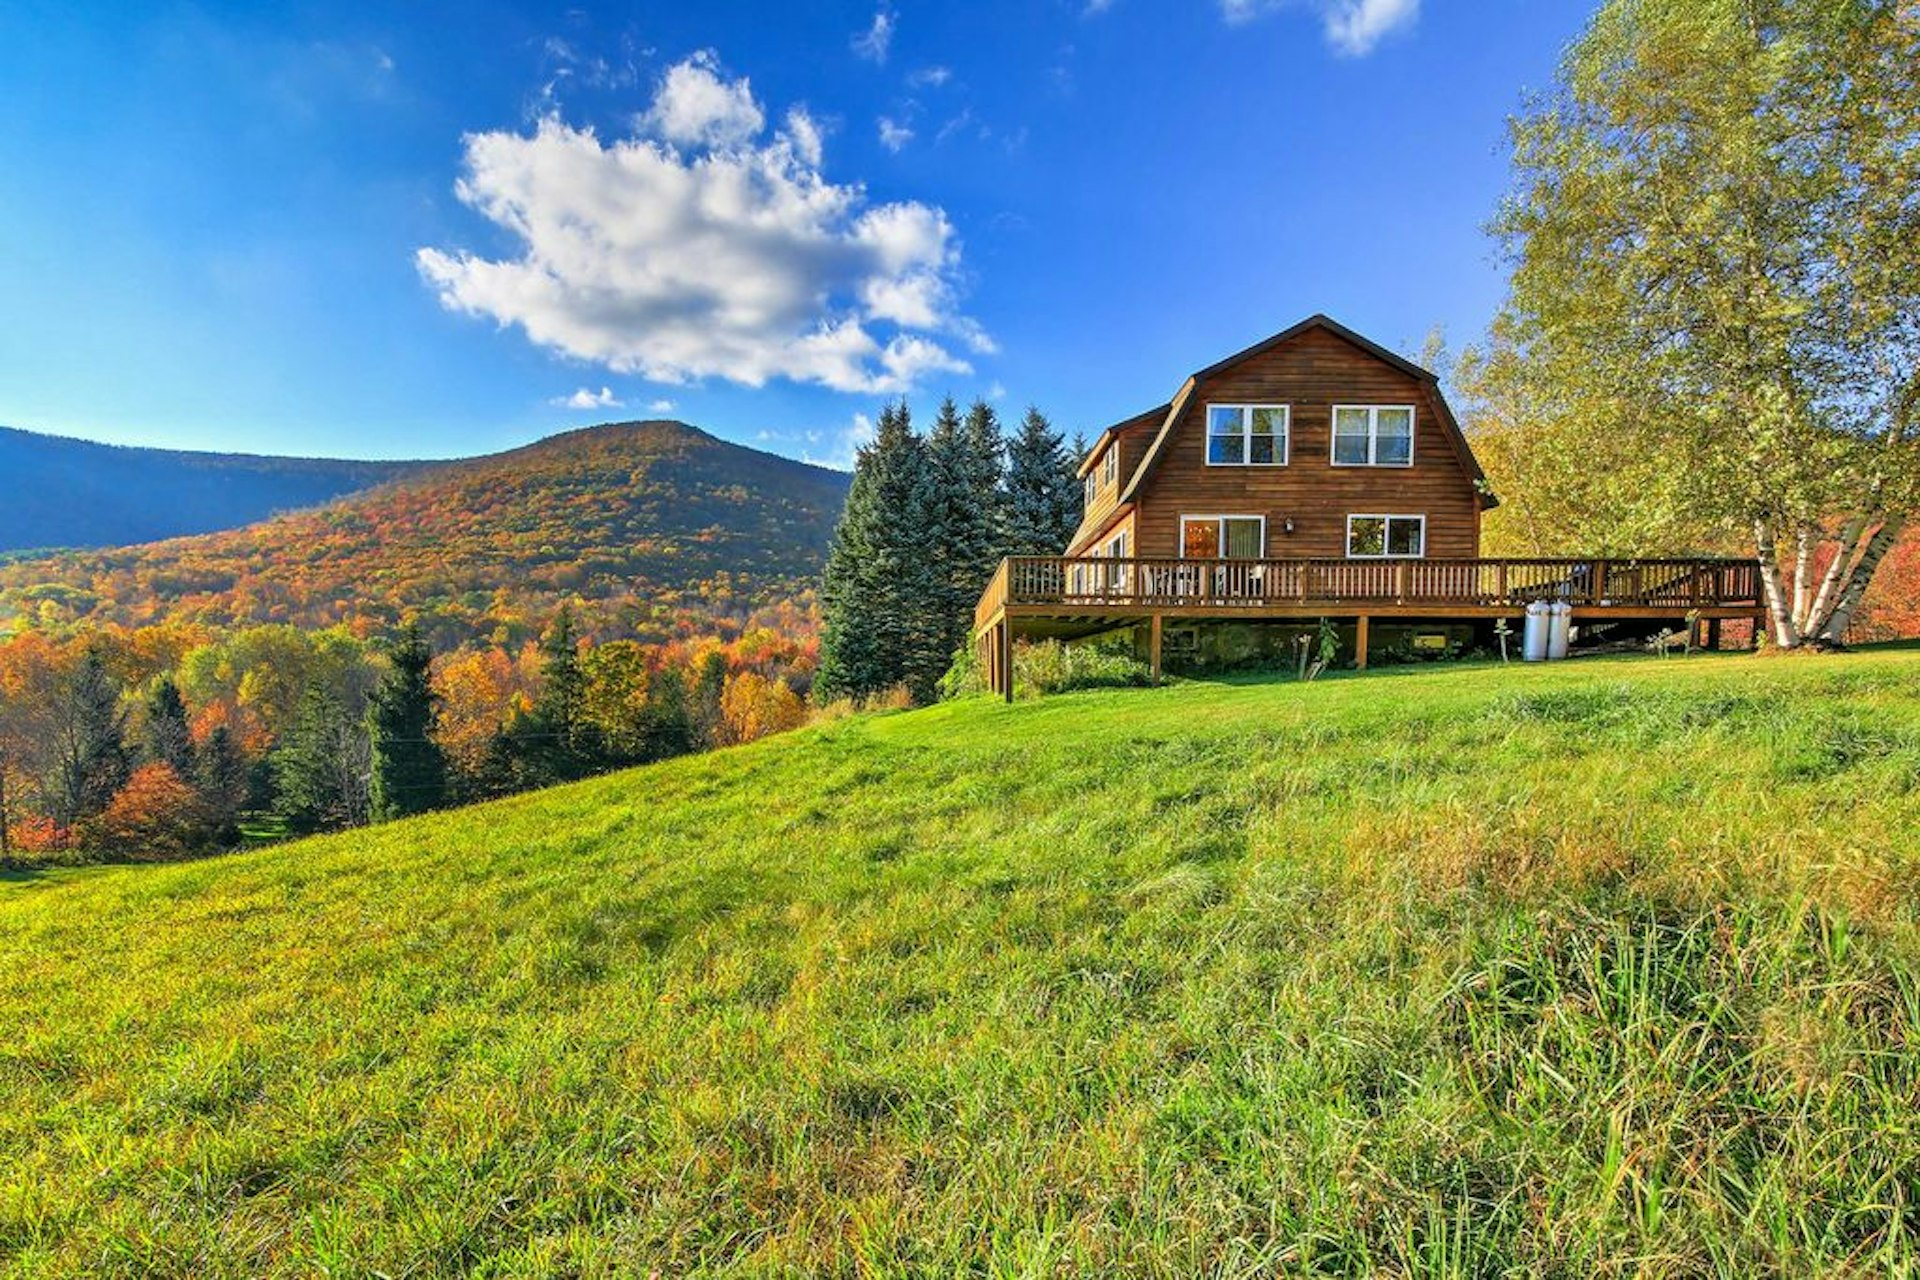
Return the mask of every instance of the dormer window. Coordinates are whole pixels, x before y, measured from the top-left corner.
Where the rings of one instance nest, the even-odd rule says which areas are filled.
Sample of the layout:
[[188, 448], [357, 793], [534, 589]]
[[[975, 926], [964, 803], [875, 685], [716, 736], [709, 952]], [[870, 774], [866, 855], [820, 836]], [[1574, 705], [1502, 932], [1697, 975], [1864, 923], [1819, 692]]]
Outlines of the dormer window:
[[1414, 411], [1413, 406], [1337, 405], [1332, 408], [1332, 464], [1338, 466], [1410, 466], [1412, 461]]
[[1284, 466], [1288, 463], [1290, 440], [1290, 411], [1287, 405], [1215, 405], [1207, 406], [1207, 464], [1211, 466]]
[[1109, 446], [1102, 463], [1102, 476], [1101, 483], [1102, 487], [1111, 487], [1118, 482], [1119, 448], [1117, 442]]

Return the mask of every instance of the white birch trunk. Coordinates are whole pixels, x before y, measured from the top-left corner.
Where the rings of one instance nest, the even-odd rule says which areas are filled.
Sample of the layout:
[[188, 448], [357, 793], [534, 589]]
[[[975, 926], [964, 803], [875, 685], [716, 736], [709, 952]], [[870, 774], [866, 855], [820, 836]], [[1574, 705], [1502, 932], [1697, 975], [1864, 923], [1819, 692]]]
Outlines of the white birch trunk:
[[1863, 597], [1879, 564], [1896, 542], [1904, 524], [1901, 518], [1888, 518], [1872, 535], [1847, 581], [1830, 616], [1822, 624], [1819, 635], [1824, 642], [1842, 644], [1852, 617]]
[[1780, 571], [1773, 528], [1768, 521], [1761, 519], [1754, 523], [1754, 537], [1766, 605], [1772, 618], [1775, 642], [1782, 649], [1796, 649], [1802, 640], [1794, 619]]
[[1812, 574], [1814, 555], [1818, 544], [1815, 529], [1802, 524], [1796, 531], [1793, 596], [1793, 616], [1796, 627], [1803, 635], [1807, 633], [1813, 595]]
[[1815, 629], [1830, 616], [1870, 523], [1869, 518], [1863, 514], [1849, 518], [1842, 530], [1834, 557], [1822, 577], [1819, 589], [1810, 607], [1803, 629]]

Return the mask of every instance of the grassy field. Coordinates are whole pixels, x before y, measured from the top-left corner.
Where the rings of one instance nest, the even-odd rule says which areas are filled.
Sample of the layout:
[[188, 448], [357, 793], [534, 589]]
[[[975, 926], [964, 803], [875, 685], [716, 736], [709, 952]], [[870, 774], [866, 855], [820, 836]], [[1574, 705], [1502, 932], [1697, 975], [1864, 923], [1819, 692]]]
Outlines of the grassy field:
[[190, 865], [64, 871], [0, 884], [0, 1273], [140, 1275], [1620, 1275], [1911, 1274], [1920, 1240], [1920, 651], [1796, 659], [1711, 656], [1409, 671], [1297, 684], [1199, 684], [867, 717], [467, 811]]

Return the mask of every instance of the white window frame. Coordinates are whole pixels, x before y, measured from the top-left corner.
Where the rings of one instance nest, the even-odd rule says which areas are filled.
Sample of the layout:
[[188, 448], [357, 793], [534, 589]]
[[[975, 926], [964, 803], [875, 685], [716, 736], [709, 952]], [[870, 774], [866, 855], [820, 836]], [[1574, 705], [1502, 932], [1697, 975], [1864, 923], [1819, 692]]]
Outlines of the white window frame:
[[1083, 512], [1090, 512], [1097, 501], [1099, 489], [1098, 484], [1098, 470], [1090, 470], [1083, 482]]
[[1267, 521], [1266, 516], [1252, 513], [1228, 513], [1210, 513], [1182, 514], [1180, 518], [1180, 559], [1187, 559], [1186, 536], [1188, 521], [1213, 521], [1220, 525], [1217, 538], [1223, 553], [1215, 559], [1225, 560], [1226, 537], [1223, 522], [1227, 520], [1254, 520], [1260, 523], [1260, 550], [1255, 559], [1265, 559], [1267, 546]]
[[[1424, 559], [1426, 555], [1427, 541], [1427, 518], [1425, 514], [1407, 513], [1377, 513], [1350, 513], [1346, 518], [1345, 557], [1349, 559], [1378, 560]], [[1387, 522], [1383, 529], [1383, 550], [1380, 554], [1358, 553], [1353, 551], [1352, 525], [1356, 519], [1375, 519]], [[1420, 543], [1418, 552], [1410, 554], [1398, 554], [1390, 552], [1391, 540], [1391, 522], [1396, 520], [1405, 521], [1410, 520], [1418, 522], [1420, 530]]]
[[1110, 536], [1102, 545], [1101, 554], [1109, 558], [1127, 558], [1127, 552], [1126, 545], [1129, 540], [1129, 531], [1123, 529]]
[[[1204, 455], [1205, 464], [1210, 467], [1248, 467], [1252, 468], [1283, 467], [1289, 465], [1291, 450], [1291, 404], [1207, 403], [1203, 415]], [[1216, 462], [1211, 458], [1212, 422], [1215, 409], [1239, 411], [1241, 421], [1240, 437], [1243, 447], [1243, 462]], [[1251, 441], [1253, 437], [1253, 413], [1258, 410], [1279, 410], [1283, 416], [1284, 427], [1278, 459], [1273, 462], [1255, 462], [1251, 460]]]
[[[1417, 408], [1411, 404], [1336, 404], [1329, 407], [1329, 463], [1336, 467], [1376, 467], [1407, 468], [1413, 465], [1417, 432]], [[1383, 410], [1404, 410], [1408, 415], [1408, 454], [1406, 462], [1377, 462], [1379, 433], [1378, 428], [1378, 415]], [[1368, 416], [1367, 441], [1367, 460], [1363, 462], [1343, 462], [1338, 459], [1338, 417], [1342, 411], [1365, 411]]]
[[1116, 441], [1108, 447], [1101, 465], [1101, 488], [1109, 488], [1116, 484], [1118, 477], [1119, 455], [1118, 445]]

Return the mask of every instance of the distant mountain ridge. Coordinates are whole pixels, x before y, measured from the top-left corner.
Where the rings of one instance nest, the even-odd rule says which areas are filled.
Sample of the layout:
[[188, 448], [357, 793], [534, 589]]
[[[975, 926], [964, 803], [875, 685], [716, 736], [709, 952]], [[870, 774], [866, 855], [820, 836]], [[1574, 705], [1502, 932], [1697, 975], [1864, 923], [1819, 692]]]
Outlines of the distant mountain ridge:
[[438, 465], [422, 461], [365, 461], [189, 451], [114, 445], [0, 426], [0, 554], [40, 548], [90, 548], [136, 543], [238, 527], [284, 511], [313, 506]]
[[388, 628], [415, 616], [442, 647], [480, 639], [507, 643], [536, 633], [564, 601], [576, 604], [588, 633], [664, 639], [693, 630], [730, 631], [757, 616], [788, 609], [806, 610], [851, 478], [842, 473], [725, 442], [683, 422], [612, 423], [564, 433], [509, 452], [421, 468], [360, 493], [235, 529], [126, 547], [66, 552], [0, 565], [0, 630], [27, 616], [49, 626], [187, 622], [219, 627], [274, 622]]

